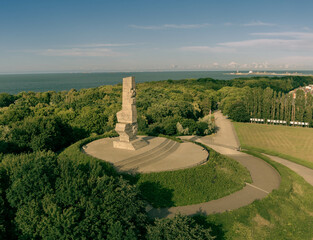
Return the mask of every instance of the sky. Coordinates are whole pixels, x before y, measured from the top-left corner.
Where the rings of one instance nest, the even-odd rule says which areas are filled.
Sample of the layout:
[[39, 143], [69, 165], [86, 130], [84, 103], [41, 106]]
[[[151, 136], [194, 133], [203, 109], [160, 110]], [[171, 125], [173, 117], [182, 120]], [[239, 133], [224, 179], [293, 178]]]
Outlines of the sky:
[[111, 0], [74, 0], [39, 0], [0, 0], [0, 73], [78, 72], [135, 71], [228, 70], [313, 70], [313, 1], [307, 0], [261, 0], [238, 1], [232, 0], [182, 0], [178, 1], [172, 0]]

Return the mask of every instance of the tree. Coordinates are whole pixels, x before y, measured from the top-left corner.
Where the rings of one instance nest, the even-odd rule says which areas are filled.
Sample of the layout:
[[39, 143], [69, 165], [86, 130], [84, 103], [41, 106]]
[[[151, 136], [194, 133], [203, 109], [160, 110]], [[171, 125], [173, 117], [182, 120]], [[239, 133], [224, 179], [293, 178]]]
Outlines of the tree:
[[242, 101], [237, 101], [232, 104], [228, 113], [229, 116], [232, 120], [240, 122], [246, 122], [250, 120], [249, 114]]
[[174, 240], [178, 239], [191, 240], [210, 240], [215, 238], [210, 235], [210, 229], [205, 229], [201, 226], [195, 223], [193, 219], [189, 217], [181, 215], [176, 215], [174, 218], [160, 219], [155, 220], [155, 226], [148, 226], [147, 231], [147, 240]]
[[[108, 235], [117, 239], [135, 239], [144, 235], [146, 220], [145, 204], [139, 193], [139, 189], [135, 186], [131, 185], [120, 177], [110, 177], [105, 174], [105, 170], [98, 161], [76, 161], [64, 156], [58, 159], [57, 155], [51, 152], [36, 152], [36, 153], [17, 155], [7, 155], [1, 164], [9, 179], [9, 185], [6, 189], [6, 198], [11, 207], [15, 209], [13, 217], [16, 231], [21, 239], [106, 239]], [[0, 232], [2, 226], [0, 217]], [[0, 207], [2, 202], [0, 197]]]
[[272, 118], [271, 117], [271, 103], [273, 96], [273, 91], [272, 89], [268, 87], [263, 92], [263, 99], [262, 112], [263, 118], [268, 119]]
[[14, 103], [14, 102], [16, 98], [14, 96], [7, 93], [1, 93], [0, 96], [0, 108], [2, 107], [6, 107], [13, 103]]
[[8, 134], [4, 136], [4, 140], [11, 146], [11, 151], [19, 152], [32, 150], [33, 151], [47, 150], [51, 150], [55, 151], [61, 149], [75, 139], [72, 138], [71, 132], [71, 128], [59, 118], [54, 116], [45, 117], [39, 116], [40, 117], [28, 118], [23, 121], [12, 125], [10, 130]]

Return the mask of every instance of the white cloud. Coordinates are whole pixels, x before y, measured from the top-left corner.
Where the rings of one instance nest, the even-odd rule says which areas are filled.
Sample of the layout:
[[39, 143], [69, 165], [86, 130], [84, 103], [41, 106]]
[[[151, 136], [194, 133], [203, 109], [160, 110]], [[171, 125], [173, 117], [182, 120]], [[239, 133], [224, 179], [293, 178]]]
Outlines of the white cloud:
[[234, 49], [226, 47], [214, 46], [216, 47], [204, 46], [184, 46], [186, 47], [181, 47], [180, 50], [185, 51], [202, 52], [222, 53], [227, 52], [234, 52]]
[[261, 21], [253, 21], [249, 23], [241, 24], [244, 26], [248, 27], [252, 26], [250, 27], [257, 26], [277, 26], [276, 24], [263, 22]]
[[35, 51], [38, 55], [51, 56], [67, 56], [86, 57], [95, 57], [114, 56], [123, 56], [123, 54], [116, 52], [112, 51], [111, 49], [105, 48], [73, 48], [69, 49], [47, 49], [43, 50]]
[[274, 39], [273, 39], [256, 39], [252, 40], [247, 40], [231, 42], [219, 43], [219, 45], [227, 47], [281, 47], [293, 47], [300, 46], [301, 41], [297, 40]]
[[155, 30], [172, 29], [191, 29], [202, 28], [210, 26], [210, 24], [206, 23], [202, 24], [173, 24], [155, 25], [146, 26], [138, 25], [130, 25], [131, 28], [141, 29], [150, 30]]
[[251, 35], [258, 36], [267, 36], [280, 37], [284, 37], [300, 39], [313, 39], [313, 33], [311, 32], [265, 32], [263, 33], [251, 33]]
[[243, 70], [255, 70], [257, 69], [262, 70], [269, 69], [271, 65], [267, 62], [261, 62], [244, 63], [240, 63], [233, 61], [230, 62], [230, 63], [222, 65], [221, 66], [222, 69]]
[[234, 68], [238, 66], [238, 63], [237, 63], [233, 61], [231, 61], [231, 62], [227, 64], [227, 68], [228, 67]]
[[[313, 32], [266, 32], [264, 33], [251, 33], [251, 35], [256, 36], [267, 37], [267, 38], [263, 38], [248, 40], [229, 42], [219, 43], [218, 46], [237, 48], [262, 48], [274, 50], [295, 51], [313, 51]], [[273, 37], [269, 39], [268, 37]]]
[[93, 44], [89, 44], [75, 45], [74, 47], [90, 48], [94, 48], [109, 47], [119, 47], [132, 46], [136, 44], [132, 43], [95, 43]]

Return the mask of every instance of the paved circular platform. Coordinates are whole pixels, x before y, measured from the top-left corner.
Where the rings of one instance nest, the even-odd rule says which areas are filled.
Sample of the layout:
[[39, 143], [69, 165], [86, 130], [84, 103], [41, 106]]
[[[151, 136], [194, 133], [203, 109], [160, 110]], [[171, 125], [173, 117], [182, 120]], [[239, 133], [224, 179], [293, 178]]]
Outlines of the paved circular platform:
[[113, 141], [119, 140], [116, 138], [105, 138], [94, 141], [84, 146], [83, 147], [84, 152], [92, 156], [106, 161], [111, 163], [120, 171], [143, 172], [155, 172], [175, 170], [192, 167], [204, 163], [208, 157], [208, 152], [200, 146], [190, 142], [179, 143], [166, 138], [158, 137], [153, 137], [137, 136], [145, 140], [150, 144], [142, 148], [135, 151], [119, 149], [113, 148]]

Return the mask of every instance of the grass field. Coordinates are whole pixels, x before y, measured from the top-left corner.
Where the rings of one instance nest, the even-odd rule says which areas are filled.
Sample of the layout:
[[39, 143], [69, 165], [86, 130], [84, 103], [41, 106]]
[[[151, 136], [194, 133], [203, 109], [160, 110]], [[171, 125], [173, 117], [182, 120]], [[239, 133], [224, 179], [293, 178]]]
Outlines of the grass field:
[[249, 205], [236, 210], [220, 214], [216, 214], [205, 217], [201, 216], [194, 217], [198, 222], [203, 224], [212, 228], [212, 234], [218, 237], [216, 239], [238, 239], [253, 240], [258, 239], [267, 240], [287, 240], [285, 239], [296, 240], [313, 239], [313, 187], [303, 180], [304, 179], [286, 167], [271, 161], [267, 157], [255, 152], [249, 152], [254, 155], [267, 161], [273, 165], [279, 172], [281, 176], [281, 184], [278, 190], [275, 190], [265, 198]]
[[242, 148], [253, 148], [256, 150], [260, 149], [270, 154], [279, 155], [282, 157], [307, 166], [313, 169], [313, 156], [312, 152], [313, 148], [313, 129], [311, 128], [292, 127], [286, 126], [278, 126], [262, 124], [240, 123], [234, 123], [235, 128], [237, 132]]

